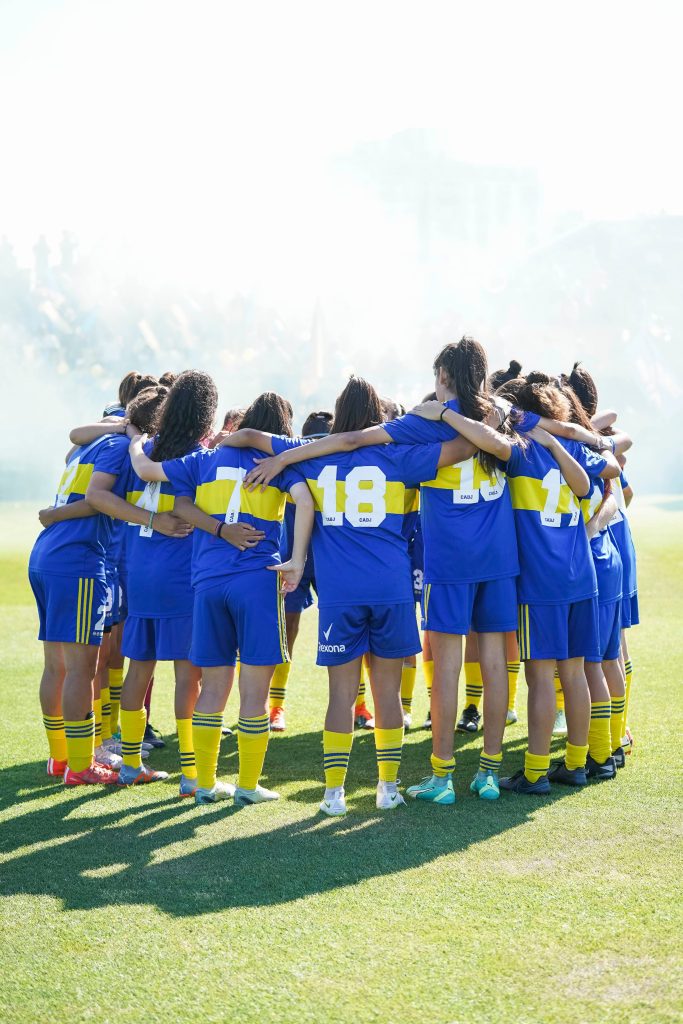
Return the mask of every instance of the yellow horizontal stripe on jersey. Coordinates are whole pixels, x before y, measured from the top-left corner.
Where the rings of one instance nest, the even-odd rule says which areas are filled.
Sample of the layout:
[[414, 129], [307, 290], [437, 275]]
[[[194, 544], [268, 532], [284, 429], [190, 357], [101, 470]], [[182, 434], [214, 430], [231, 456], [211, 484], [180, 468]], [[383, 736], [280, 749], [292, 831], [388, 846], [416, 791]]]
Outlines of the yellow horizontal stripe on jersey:
[[94, 466], [91, 464], [80, 464], [74, 469], [67, 466], [64, 471], [61, 478], [58, 489], [58, 494], [67, 498], [70, 494], [78, 494], [85, 495], [92, 476]]
[[[520, 476], [508, 478], [513, 508], [521, 510], [536, 511], [544, 511], [549, 491], [542, 486], [542, 481], [537, 478]], [[552, 509], [553, 512], [570, 513], [576, 509], [578, 502], [570, 487], [564, 482], [560, 488], [559, 500], [557, 507]]]
[[[247, 514], [263, 520], [283, 521], [286, 494], [269, 485], [263, 493], [259, 488], [253, 491], [242, 489], [239, 510], [241, 514]], [[237, 481], [229, 480], [216, 480], [198, 486], [194, 503], [208, 515], [226, 514]]]
[[405, 514], [419, 511], [419, 489], [413, 488], [405, 488], [404, 509]]
[[[168, 512], [173, 510], [175, 501], [175, 496], [171, 494], [167, 494], [162, 492], [159, 496], [158, 506], [156, 512]], [[140, 505], [144, 492], [139, 490], [135, 491], [127, 492], [126, 496], [126, 500], [135, 505]]]
[[594, 486], [592, 493], [586, 498], [580, 500], [581, 514], [586, 524], [594, 515], [602, 502], [603, 496], [598, 487]]
[[[422, 483], [422, 487], [440, 489], [457, 490], [461, 489], [461, 477], [464, 467], [460, 465], [453, 465], [440, 468], [435, 479]], [[479, 490], [483, 483], [488, 482], [493, 487], [496, 483], [496, 477], [486, 472], [475, 458], [474, 466], [473, 485], [475, 490]], [[501, 470], [501, 475], [504, 476]]]
[[[387, 481], [384, 500], [387, 513], [403, 515], [418, 508], [416, 501], [414, 489], [407, 489], [402, 482]], [[345, 480], [336, 480], [336, 500], [335, 511], [341, 513], [345, 512], [346, 502]], [[321, 512], [323, 508], [323, 488], [318, 486], [317, 481], [307, 478], [307, 483], [312, 494], [316, 509]], [[357, 510], [361, 513], [371, 513], [374, 507], [371, 501], [365, 502], [360, 501]], [[361, 492], [366, 489], [371, 493], [375, 485], [371, 480], [360, 484], [359, 488]]]

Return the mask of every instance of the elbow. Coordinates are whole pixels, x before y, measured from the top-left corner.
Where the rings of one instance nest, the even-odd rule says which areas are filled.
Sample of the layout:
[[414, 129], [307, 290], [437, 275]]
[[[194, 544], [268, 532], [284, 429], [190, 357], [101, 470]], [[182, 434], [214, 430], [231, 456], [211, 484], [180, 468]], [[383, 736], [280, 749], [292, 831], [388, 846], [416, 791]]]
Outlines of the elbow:
[[85, 500], [92, 509], [97, 512], [106, 512], [106, 496], [107, 492], [100, 491], [95, 488], [88, 487], [85, 496]]
[[80, 445], [78, 428], [71, 430], [69, 435], [69, 439], [72, 445], [76, 446]]

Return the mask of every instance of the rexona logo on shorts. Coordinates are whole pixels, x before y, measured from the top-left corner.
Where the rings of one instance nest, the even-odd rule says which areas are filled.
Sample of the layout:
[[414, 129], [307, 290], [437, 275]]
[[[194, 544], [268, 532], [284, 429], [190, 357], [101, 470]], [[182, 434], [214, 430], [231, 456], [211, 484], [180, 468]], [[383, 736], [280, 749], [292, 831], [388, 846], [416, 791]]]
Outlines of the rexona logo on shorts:
[[[344, 653], [346, 649], [345, 644], [324, 643], [326, 644], [319, 643], [318, 648], [319, 652], [324, 653]], [[322, 630], [322, 634], [327, 642], [329, 640], [331, 631], [333, 627], [333, 623], [331, 623], [326, 630]]]

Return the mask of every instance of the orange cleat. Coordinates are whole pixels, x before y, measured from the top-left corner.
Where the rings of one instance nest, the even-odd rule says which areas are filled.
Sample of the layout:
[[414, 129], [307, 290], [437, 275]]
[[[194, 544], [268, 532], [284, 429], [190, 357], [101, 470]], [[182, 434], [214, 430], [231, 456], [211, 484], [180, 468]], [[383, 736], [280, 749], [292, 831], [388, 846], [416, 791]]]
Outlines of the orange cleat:
[[354, 710], [354, 728], [371, 730], [374, 729], [374, 717], [364, 702], [363, 704], [356, 706]]
[[118, 773], [110, 770], [94, 761], [89, 767], [80, 772], [76, 772], [67, 767], [64, 773], [64, 786], [70, 786], [104, 784], [114, 784], [118, 782]]
[[285, 716], [283, 707], [272, 708], [270, 712], [270, 730], [273, 732], [284, 732], [286, 728]]
[[47, 762], [47, 776], [51, 778], [63, 778], [65, 772], [67, 767], [67, 760], [61, 761], [50, 757]]

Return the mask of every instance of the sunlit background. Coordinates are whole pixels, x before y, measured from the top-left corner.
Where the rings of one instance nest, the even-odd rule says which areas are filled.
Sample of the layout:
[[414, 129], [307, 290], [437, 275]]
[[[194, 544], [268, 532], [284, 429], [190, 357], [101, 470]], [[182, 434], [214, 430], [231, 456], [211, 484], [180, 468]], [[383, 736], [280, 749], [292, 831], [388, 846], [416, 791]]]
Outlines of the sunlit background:
[[409, 404], [431, 389], [432, 358], [442, 343], [470, 332], [485, 343], [493, 370], [517, 357], [526, 369], [566, 372], [580, 358], [597, 378], [602, 405], [615, 408], [636, 440], [628, 469], [635, 491], [683, 491], [683, 471], [677, 438], [683, 391], [683, 162], [680, 137], [681, 69], [678, 3], [397, 2], [98, 0], [79, 2], [1, 1], [0, 6], [0, 323], [3, 416], [2, 497], [50, 500], [71, 425], [98, 417], [125, 372], [204, 368], [216, 376], [223, 408], [248, 404], [261, 390], [279, 390], [294, 403], [298, 425], [312, 408], [329, 407], [351, 371], [367, 376], [383, 394]]

